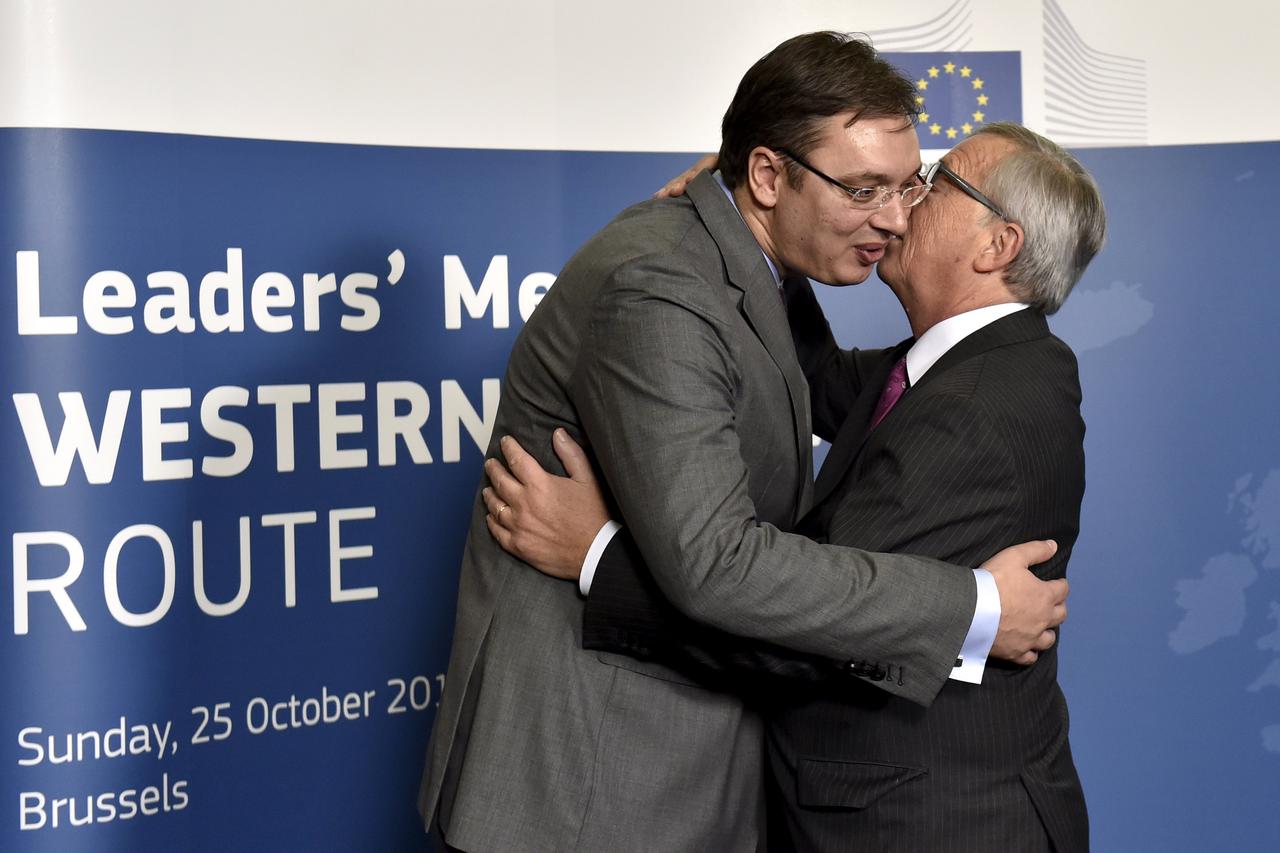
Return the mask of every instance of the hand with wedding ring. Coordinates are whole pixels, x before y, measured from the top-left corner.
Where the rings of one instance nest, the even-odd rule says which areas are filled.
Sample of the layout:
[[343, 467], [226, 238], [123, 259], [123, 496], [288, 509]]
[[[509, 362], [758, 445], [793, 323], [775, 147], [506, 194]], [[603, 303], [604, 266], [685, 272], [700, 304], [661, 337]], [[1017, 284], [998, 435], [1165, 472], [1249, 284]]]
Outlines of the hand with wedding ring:
[[557, 429], [553, 436], [554, 449], [569, 476], [562, 477], [549, 473], [511, 437], [505, 436], [499, 441], [506, 467], [497, 459], [486, 460], [485, 471], [491, 485], [481, 491], [488, 512], [486, 520], [490, 531], [502, 548], [545, 574], [562, 579], [577, 580], [592, 542], [610, 517], [603, 494], [585, 452], [563, 429]]

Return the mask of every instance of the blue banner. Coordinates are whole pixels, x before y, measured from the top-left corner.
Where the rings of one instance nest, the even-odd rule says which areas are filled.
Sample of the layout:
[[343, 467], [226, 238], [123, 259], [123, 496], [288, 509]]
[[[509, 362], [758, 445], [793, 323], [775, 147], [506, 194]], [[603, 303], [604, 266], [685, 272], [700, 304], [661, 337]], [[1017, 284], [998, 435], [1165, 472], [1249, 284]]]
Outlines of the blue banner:
[[[0, 430], [6, 476], [0, 496], [9, 578], [0, 584], [6, 700], [0, 707], [0, 735], [7, 740], [0, 850], [428, 850], [413, 806], [422, 757], [447, 660], [461, 547], [507, 350], [563, 262], [597, 227], [689, 164], [689, 156], [390, 148], [91, 131], [0, 129], [0, 364], [5, 394]], [[1280, 769], [1280, 451], [1280, 388], [1269, 374], [1278, 298], [1268, 258], [1277, 143], [1083, 151], [1106, 196], [1110, 242], [1052, 325], [1081, 358], [1089, 479], [1060, 662], [1097, 850], [1272, 850], [1280, 840], [1274, 793]], [[845, 344], [884, 345], [907, 335], [896, 300], [874, 282], [822, 296]], [[1003, 78], [973, 57], [967, 64], [989, 86]], [[963, 118], [954, 94], [946, 127]]]
[[10, 578], [0, 595], [8, 626], [0, 651], [8, 697], [0, 708], [7, 758], [0, 850], [413, 849], [427, 844], [412, 807], [425, 746], [447, 659], [462, 539], [509, 345], [570, 251], [622, 207], [645, 196], [688, 157], [634, 157], [358, 147], [109, 132], [0, 130], [0, 264], [5, 410], [0, 429], [7, 478], [0, 497]]

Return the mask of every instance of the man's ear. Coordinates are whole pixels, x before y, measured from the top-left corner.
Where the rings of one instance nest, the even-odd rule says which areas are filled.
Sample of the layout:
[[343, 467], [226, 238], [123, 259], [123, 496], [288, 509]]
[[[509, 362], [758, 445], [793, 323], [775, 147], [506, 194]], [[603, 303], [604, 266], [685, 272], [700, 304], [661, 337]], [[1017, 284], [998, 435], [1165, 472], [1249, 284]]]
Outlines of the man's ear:
[[1018, 256], [1022, 248], [1025, 236], [1022, 228], [1018, 223], [1002, 221], [989, 232], [990, 240], [980, 251], [974, 263], [974, 269], [979, 272], [987, 273], [998, 272], [1010, 266]]
[[777, 205], [780, 183], [787, 179], [782, 172], [783, 166], [779, 157], [769, 149], [763, 146], [757, 146], [748, 154], [746, 176], [747, 186], [755, 202], [762, 208], [771, 209]]

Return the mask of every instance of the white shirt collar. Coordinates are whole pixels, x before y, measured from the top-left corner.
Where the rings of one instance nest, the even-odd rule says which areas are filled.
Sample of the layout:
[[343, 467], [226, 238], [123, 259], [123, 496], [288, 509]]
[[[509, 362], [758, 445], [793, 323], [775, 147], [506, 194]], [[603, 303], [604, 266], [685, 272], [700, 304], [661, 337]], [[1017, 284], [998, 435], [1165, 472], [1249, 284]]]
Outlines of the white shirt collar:
[[[723, 180], [720, 172], [718, 170], [713, 173], [713, 177], [720, 186], [741, 218], [741, 212], [732, 193]], [[768, 255], [761, 249], [762, 255], [766, 261], [775, 281], [776, 285], [781, 289], [782, 283], [777, 267]]]
[[989, 324], [1003, 317], [1029, 307], [1023, 303], [1012, 302], [987, 306], [958, 314], [941, 321], [925, 331], [909, 350], [906, 356], [906, 365], [908, 380], [912, 385], [916, 384], [935, 363], [953, 347], [965, 338]]

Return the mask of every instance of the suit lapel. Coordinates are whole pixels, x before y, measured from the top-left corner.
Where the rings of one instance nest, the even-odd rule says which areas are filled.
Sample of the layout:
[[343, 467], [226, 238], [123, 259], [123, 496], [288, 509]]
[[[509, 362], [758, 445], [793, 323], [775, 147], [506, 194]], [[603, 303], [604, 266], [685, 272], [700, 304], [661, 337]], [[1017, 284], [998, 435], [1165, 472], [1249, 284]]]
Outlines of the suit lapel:
[[686, 192], [721, 251], [730, 284], [743, 293], [741, 313], [768, 352], [784, 378], [788, 392], [796, 438], [796, 451], [805, 469], [796, 503], [796, 519], [800, 518], [812, 503], [813, 488], [812, 465], [812, 430], [807, 383], [799, 365], [779, 290], [761, 249], [737, 210], [711, 174], [704, 171], [688, 185]]
[[[1047, 322], [1042, 314], [1031, 309], [1024, 309], [992, 322], [962, 340], [945, 353], [918, 382], [912, 385], [878, 428], [892, 429], [891, 419], [904, 417], [915, 399], [920, 398], [931, 383], [935, 382], [950, 369], [970, 359], [1000, 347], [1040, 339], [1050, 334]], [[870, 418], [893, 363], [907, 352], [914, 341], [910, 338], [891, 350], [857, 399], [849, 417], [840, 430], [819, 475], [814, 504], [821, 505], [845, 478], [872, 433], [868, 429]]]
[[976, 356], [997, 348], [1047, 337], [1050, 333], [1046, 319], [1040, 312], [1027, 308], [1008, 315], [987, 325], [960, 341], [943, 355], [913, 387], [925, 387], [956, 365]]
[[914, 339], [909, 339], [884, 352], [882, 360], [868, 376], [863, 386], [864, 390], [856, 399], [853, 406], [832, 443], [831, 448], [819, 474], [814, 497], [815, 504], [821, 504], [841, 480], [866, 438], [871, 417], [884, 385], [894, 365], [909, 349]]

